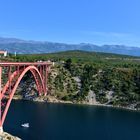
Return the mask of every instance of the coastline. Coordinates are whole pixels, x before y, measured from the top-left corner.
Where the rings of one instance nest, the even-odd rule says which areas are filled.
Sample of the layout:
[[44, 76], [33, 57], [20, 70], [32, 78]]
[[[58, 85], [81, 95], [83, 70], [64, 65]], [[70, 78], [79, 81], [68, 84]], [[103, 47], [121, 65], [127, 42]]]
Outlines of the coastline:
[[24, 99], [21, 97], [23, 96], [17, 95], [13, 97], [13, 100], [26, 100], [34, 102], [41, 102], [45, 103], [43, 102], [52, 103], [56, 104], [54, 103], [66, 104], [81, 105], [95, 106], [108, 107], [119, 109], [122, 109], [132, 111], [140, 112], [140, 109], [133, 108], [129, 107], [119, 106], [108, 105], [99, 103], [96, 103], [92, 104], [94, 103], [89, 103], [85, 101], [78, 102], [74, 101], [66, 101], [58, 99], [57, 98], [53, 96], [39, 97], [32, 100]]
[[[65, 101], [55, 102], [50, 102], [50, 101], [47, 103], [52, 103], [56, 104], [54, 103], [67, 104], [80, 105], [94, 106], [105, 107], [117, 109], [121, 109], [131, 111], [140, 112], [140, 110], [136, 109], [133, 109], [129, 107], [117, 106], [109, 105], [101, 104], [97, 104], [83, 103], [77, 103], [79, 102], [75, 103], [74, 101], [74, 103], [69, 101]], [[44, 102], [46, 102], [45, 100]], [[38, 102], [39, 102], [39, 101], [38, 100]]]

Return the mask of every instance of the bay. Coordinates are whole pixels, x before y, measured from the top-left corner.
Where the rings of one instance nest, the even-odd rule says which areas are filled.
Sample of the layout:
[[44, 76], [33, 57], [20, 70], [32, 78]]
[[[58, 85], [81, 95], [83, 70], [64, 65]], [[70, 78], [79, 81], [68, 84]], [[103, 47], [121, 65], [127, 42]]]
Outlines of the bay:
[[[27, 101], [15, 101], [13, 100], [7, 115], [4, 125], [4, 130], [25, 140], [140, 140], [140, 112], [130, 111], [126, 110], [107, 107], [94, 106], [82, 105], [64, 104], [42, 103]], [[28, 128], [24, 128], [20, 125], [26, 122], [28, 122], [31, 126]]]

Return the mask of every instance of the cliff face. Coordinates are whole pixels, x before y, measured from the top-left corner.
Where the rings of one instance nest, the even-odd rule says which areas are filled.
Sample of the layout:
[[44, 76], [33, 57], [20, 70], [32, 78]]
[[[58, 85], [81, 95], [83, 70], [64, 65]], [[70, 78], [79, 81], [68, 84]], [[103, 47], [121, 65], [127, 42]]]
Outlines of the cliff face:
[[[132, 107], [136, 109], [140, 107], [140, 92], [139, 94], [140, 88], [140, 58], [138, 57], [101, 53], [93, 53], [77, 51], [71, 51], [67, 52], [62, 52], [53, 54], [31, 55], [23, 55], [17, 56], [16, 61], [30, 61], [35, 62], [40, 60], [45, 61], [50, 60], [55, 62], [55, 66], [51, 68], [51, 72], [49, 76], [48, 83], [48, 87], [49, 91], [48, 94], [56, 98], [56, 100], [70, 101], [76, 103], [100, 104], [105, 105], [119, 106], [128, 107]], [[19, 89], [16, 92], [20, 94], [23, 93], [23, 97], [30, 99], [33, 99], [29, 97], [32, 96], [36, 98], [37, 92], [33, 78], [31, 74], [27, 74], [24, 78], [20, 85]], [[27, 95], [30, 94], [30, 96]]]
[[140, 70], [137, 68], [129, 68], [107, 67], [104, 66], [102, 67], [95, 66], [97, 65], [83, 63], [83, 64], [65, 62], [67, 63], [57, 64], [51, 69], [51, 72], [48, 79], [48, 90], [49, 88], [48, 94], [50, 98], [44, 97], [36, 99], [35, 99], [37, 96], [37, 92], [35, 83], [32, 76], [30, 74], [25, 76], [18, 89], [17, 92], [18, 95], [22, 93], [24, 98], [31, 99], [38, 101], [48, 100], [48, 101], [52, 100], [55, 102], [63, 102], [63, 101], [75, 103], [81, 103], [97, 105], [105, 105], [118, 106], [125, 107], [133, 109], [139, 109], [140, 107], [140, 96], [139, 92], [140, 88]]
[[92, 104], [99, 104], [116, 106], [129, 107], [135, 109], [139, 109], [140, 93], [139, 95], [140, 81], [140, 71], [139, 69], [135, 67], [136, 68], [127, 67], [129, 68], [120, 67], [122, 68], [114, 67], [99, 67], [95, 65], [89, 64], [70, 64], [70, 66], [69, 67], [65, 64], [61, 65], [56, 65], [52, 71], [50, 76], [49, 78], [48, 85], [51, 96], [52, 95], [59, 99], [67, 101], [70, 101], [78, 103], [78, 102]]
[[[128, 107], [130, 107], [134, 109], [139, 109], [140, 93], [139, 95], [140, 85], [140, 70], [137, 68], [129, 68], [107, 67], [104, 66], [102, 67], [95, 66], [97, 65], [82, 63], [84, 64], [72, 63], [67, 62], [62, 64], [57, 64], [53, 67], [49, 76], [48, 83], [48, 87], [49, 91], [48, 92], [49, 96], [54, 97], [53, 100], [55, 99], [58, 103], [61, 99], [61, 101], [69, 101], [75, 103], [97, 104], [117, 106]], [[31, 75], [29, 79], [27, 74], [27, 78], [23, 79], [23, 83], [22, 81], [18, 90], [17, 90], [19, 94], [23, 93], [23, 97], [27, 96], [29, 100], [31, 96], [36, 97], [37, 93], [36, 87], [34, 82], [31, 77]], [[44, 98], [45, 101], [48, 98]], [[30, 94], [29, 96], [27, 95]]]
[[52, 70], [50, 76], [49, 74], [48, 86], [49, 90], [49, 94], [55, 96], [59, 99], [67, 98], [69, 96], [74, 95], [72, 96], [77, 95], [77, 94], [79, 90], [78, 86], [78, 82], [74, 79], [76, 78], [72, 76], [70, 72], [71, 71], [69, 71], [62, 65], [56, 65]]

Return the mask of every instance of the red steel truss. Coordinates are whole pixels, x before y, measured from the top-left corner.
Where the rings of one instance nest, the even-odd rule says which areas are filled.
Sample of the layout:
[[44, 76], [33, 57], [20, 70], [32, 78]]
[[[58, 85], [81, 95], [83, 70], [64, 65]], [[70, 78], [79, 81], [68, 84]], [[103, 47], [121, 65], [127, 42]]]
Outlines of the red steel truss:
[[[31, 72], [33, 76], [36, 83], [37, 88], [39, 95], [43, 95], [42, 94], [46, 95], [47, 93], [47, 83], [48, 73], [52, 64], [51, 62], [37, 62], [33, 63], [29, 62], [0, 62], [0, 93], [1, 91], [0, 98], [0, 130], [2, 127], [5, 119], [11, 102], [15, 92], [20, 82], [26, 73], [29, 71]], [[5, 79], [7, 79], [5, 84], [3, 84], [3, 79]], [[3, 74], [5, 77], [3, 78]]]

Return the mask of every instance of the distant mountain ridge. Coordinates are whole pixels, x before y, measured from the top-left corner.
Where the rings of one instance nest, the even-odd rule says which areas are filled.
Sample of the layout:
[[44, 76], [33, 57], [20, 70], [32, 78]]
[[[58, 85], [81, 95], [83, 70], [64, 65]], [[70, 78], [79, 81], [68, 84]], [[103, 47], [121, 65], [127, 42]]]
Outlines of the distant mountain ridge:
[[103, 45], [101, 46], [87, 43], [75, 44], [58, 43], [43, 41], [36, 41], [28, 40], [28, 41], [20, 39], [14, 38], [6, 38], [0, 37], [0, 50], [6, 50], [11, 53], [18, 52], [16, 53], [23, 54], [31, 54], [44, 53], [61, 52], [59, 51], [76, 50], [91, 51], [100, 52], [111, 53], [122, 54], [136, 56], [140, 56], [140, 47], [133, 47], [122, 45]]

